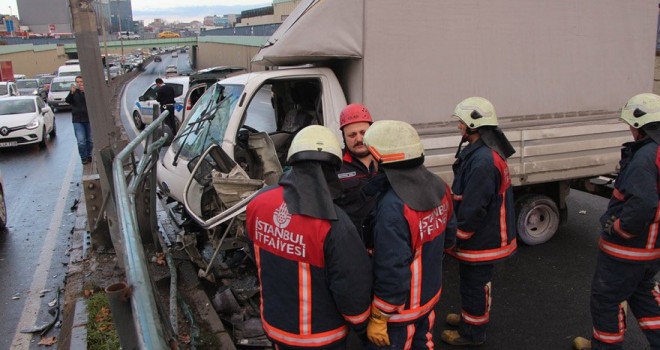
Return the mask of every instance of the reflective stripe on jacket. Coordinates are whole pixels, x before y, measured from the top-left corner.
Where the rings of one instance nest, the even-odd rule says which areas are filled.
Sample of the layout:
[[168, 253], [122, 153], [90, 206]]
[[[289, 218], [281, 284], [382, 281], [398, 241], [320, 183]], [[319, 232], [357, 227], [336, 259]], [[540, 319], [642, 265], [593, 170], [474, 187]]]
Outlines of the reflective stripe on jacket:
[[600, 218], [603, 225], [614, 216], [612, 236], [603, 231], [599, 245], [601, 250], [607, 254], [617, 259], [630, 262], [650, 262], [660, 260], [660, 244], [658, 240], [660, 221], [660, 146], [648, 137], [641, 140], [624, 144], [620, 165], [620, 172], [614, 185], [615, 189], [605, 214]]
[[347, 215], [337, 207], [338, 221], [330, 221], [302, 215], [290, 214], [283, 197], [283, 187], [278, 186], [262, 191], [247, 207], [247, 225], [248, 235], [253, 244], [261, 288], [261, 314], [264, 330], [273, 341], [290, 346], [319, 348], [332, 345], [345, 338], [348, 332], [348, 326], [352, 326], [358, 334], [364, 332], [369, 312], [371, 297], [371, 267], [366, 251]]
[[454, 164], [454, 181], [452, 187], [454, 205], [457, 221], [457, 239], [456, 248], [447, 252], [462, 262], [472, 264], [489, 263], [507, 258], [513, 254], [517, 248], [513, 192], [508, 167], [505, 160], [496, 152], [479, 140], [465, 147]]
[[[384, 312], [392, 315], [388, 322], [395, 323], [410, 323], [428, 314], [439, 301], [442, 287], [442, 261], [444, 253], [445, 240], [453, 241], [453, 210], [448, 185], [439, 207], [426, 211], [416, 211], [408, 207], [390, 187], [376, 205], [373, 222], [373, 236], [374, 248], [372, 257], [374, 274], [374, 292], [373, 305]], [[452, 237], [447, 238], [448, 232]]]

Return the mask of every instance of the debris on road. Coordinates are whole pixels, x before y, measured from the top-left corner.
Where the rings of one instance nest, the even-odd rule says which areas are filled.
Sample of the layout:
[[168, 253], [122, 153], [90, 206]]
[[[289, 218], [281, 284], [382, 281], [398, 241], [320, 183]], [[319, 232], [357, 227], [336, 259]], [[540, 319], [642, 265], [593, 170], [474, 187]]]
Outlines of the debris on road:
[[579, 213], [581, 215], [586, 215], [587, 213], [587, 211], [585, 210], [580, 210]]

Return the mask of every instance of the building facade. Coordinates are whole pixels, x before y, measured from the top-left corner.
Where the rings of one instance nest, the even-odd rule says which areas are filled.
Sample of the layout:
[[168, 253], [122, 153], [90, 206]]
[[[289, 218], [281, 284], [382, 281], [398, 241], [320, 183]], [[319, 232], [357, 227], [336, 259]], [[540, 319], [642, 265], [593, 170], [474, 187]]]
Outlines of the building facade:
[[71, 16], [68, 0], [17, 0], [18, 12], [22, 26], [27, 26], [32, 33], [46, 34], [51, 33], [72, 33], [73, 29]]
[[135, 32], [133, 25], [132, 8], [131, 0], [109, 0], [110, 10], [110, 33], [116, 33], [121, 31], [126, 32], [126, 31]]

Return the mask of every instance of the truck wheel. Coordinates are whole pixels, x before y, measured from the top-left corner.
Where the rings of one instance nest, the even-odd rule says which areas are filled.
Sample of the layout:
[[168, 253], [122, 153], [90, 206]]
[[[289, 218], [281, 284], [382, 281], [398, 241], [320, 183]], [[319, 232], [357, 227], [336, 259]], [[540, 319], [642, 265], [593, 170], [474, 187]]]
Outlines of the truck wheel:
[[559, 211], [554, 201], [548, 197], [543, 195], [529, 194], [523, 196], [516, 201], [516, 226], [518, 235], [523, 242], [528, 245], [535, 245], [543, 243], [551, 239], [558, 229], [560, 221]]
[[139, 130], [143, 130], [145, 126], [141, 118], [140, 114], [136, 111], [133, 112], [133, 117], [134, 123], [137, 129]]

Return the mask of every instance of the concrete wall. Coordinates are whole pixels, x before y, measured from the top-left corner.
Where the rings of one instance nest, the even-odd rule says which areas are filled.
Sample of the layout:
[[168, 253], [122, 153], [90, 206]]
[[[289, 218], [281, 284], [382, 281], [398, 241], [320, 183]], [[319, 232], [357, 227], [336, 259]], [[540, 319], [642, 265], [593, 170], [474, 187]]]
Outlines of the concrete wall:
[[263, 66], [250, 63], [252, 58], [256, 55], [262, 45], [267, 41], [268, 37], [249, 37], [227, 36], [220, 36], [216, 37], [198, 37], [196, 70], [217, 66], [235, 66], [244, 67], [248, 72], [265, 70]]
[[217, 66], [237, 66], [246, 68], [249, 71], [260, 71], [265, 69], [260, 65], [255, 65], [250, 62], [253, 56], [259, 51], [259, 47], [244, 46], [232, 44], [210, 43], [198, 43], [197, 70]]
[[[64, 64], [68, 57], [64, 52], [63, 46], [45, 45], [36, 46], [28, 45], [20, 45], [25, 46], [22, 51], [17, 48], [14, 50], [4, 50], [4, 52], [0, 52], [0, 61], [11, 61], [13, 68], [14, 74], [24, 74], [30, 77], [42, 73], [52, 73], [56, 71], [58, 67]], [[42, 47], [47, 46], [47, 48]]]

